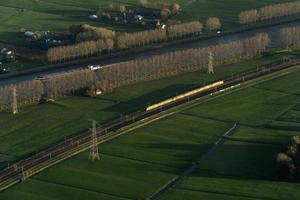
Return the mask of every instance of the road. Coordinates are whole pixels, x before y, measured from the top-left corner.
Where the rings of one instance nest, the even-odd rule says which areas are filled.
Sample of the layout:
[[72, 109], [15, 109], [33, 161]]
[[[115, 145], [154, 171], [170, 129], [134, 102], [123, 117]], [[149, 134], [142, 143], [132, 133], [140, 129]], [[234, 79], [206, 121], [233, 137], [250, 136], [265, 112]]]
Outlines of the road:
[[[99, 63], [94, 63], [97, 64], [103, 65], [103, 66], [134, 59], [140, 59], [155, 55], [159, 55], [163, 53], [194, 48], [201, 48], [213, 45], [222, 44], [232, 42], [241, 39], [247, 38], [259, 33], [268, 33], [270, 37], [271, 42], [267, 48], [273, 48], [280, 47], [279, 31], [281, 28], [295, 26], [300, 25], [300, 20], [296, 21], [269, 27], [261, 28], [240, 33], [235, 33], [222, 36], [215, 38], [190, 42], [173, 46], [164, 47], [143, 52], [120, 58], [112, 59], [107, 60]], [[80, 70], [85, 68], [88, 66], [75, 66], [71, 67], [62, 69], [54, 70], [50, 72], [40, 72], [27, 75], [20, 76], [8, 79], [0, 80], [0, 85], [14, 84], [23, 81], [27, 80], [31, 80], [38, 76], [50, 76], [65, 73], [76, 70]]]

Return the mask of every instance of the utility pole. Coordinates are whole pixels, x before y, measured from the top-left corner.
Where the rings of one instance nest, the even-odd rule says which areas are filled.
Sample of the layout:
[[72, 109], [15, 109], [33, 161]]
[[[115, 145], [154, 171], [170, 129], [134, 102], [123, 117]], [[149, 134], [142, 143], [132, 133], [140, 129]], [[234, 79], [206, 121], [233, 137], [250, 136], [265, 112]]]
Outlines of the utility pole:
[[92, 133], [91, 142], [92, 144], [90, 150], [90, 154], [89, 156], [92, 161], [98, 160], [100, 159], [98, 147], [97, 136], [96, 126], [96, 122], [94, 119], [92, 122]]
[[18, 112], [17, 97], [17, 90], [15, 86], [13, 88], [13, 97], [12, 108], [12, 112], [13, 114], [17, 114]]
[[208, 59], [209, 57], [208, 68], [208, 74], [214, 74], [214, 56], [212, 52], [209, 52]]

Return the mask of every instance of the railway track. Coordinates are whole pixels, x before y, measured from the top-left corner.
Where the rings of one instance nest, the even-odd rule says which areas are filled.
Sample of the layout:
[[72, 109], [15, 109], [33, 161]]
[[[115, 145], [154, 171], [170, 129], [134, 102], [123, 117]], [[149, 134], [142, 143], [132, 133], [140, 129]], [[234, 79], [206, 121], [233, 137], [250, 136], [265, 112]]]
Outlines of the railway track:
[[[29, 177], [45, 168], [63, 160], [70, 156], [75, 155], [87, 149], [91, 146], [92, 135], [90, 131], [86, 131], [78, 136], [68, 139], [56, 145], [42, 151], [30, 157], [20, 161], [5, 169], [0, 172], [0, 192], [19, 182], [25, 180]], [[249, 80], [278, 71], [289, 68], [300, 64], [300, 59], [284, 63], [279, 64], [272, 66], [251, 71], [223, 80], [224, 84], [208, 88], [199, 92], [183, 98], [177, 99], [171, 102], [155, 107], [155, 109], [147, 110], [147, 109], [139, 111], [104, 124], [99, 128], [97, 130], [97, 140], [99, 142], [121, 128], [128, 126], [136, 122], [164, 111], [192, 100], [208, 95], [217, 91], [220, 91]]]

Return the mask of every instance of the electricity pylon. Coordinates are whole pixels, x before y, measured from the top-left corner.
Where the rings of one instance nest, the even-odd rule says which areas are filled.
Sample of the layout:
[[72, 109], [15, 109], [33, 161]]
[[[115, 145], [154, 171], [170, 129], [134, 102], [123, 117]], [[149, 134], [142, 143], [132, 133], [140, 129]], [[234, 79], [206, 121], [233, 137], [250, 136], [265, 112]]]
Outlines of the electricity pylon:
[[16, 87], [13, 87], [13, 92], [12, 90], [13, 94], [13, 98], [12, 107], [12, 112], [13, 114], [17, 114], [18, 112], [17, 97], [17, 91]]
[[209, 57], [208, 68], [208, 73], [210, 74], [214, 74], [214, 56], [212, 52], [209, 52], [208, 59]]
[[96, 126], [96, 122], [94, 119], [92, 122], [92, 133], [91, 142], [92, 144], [90, 150], [90, 154], [89, 156], [92, 161], [98, 160], [100, 159], [98, 147], [97, 136]]

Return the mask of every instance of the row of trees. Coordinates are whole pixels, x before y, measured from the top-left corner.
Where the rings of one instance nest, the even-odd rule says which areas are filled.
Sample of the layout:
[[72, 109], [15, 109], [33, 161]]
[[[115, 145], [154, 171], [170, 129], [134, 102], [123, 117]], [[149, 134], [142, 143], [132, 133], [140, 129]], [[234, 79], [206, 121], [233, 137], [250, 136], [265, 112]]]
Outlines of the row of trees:
[[166, 34], [166, 30], [162, 29], [155, 29], [153, 30], [148, 30], [140, 32], [130, 33], [125, 33], [121, 35], [117, 38], [117, 47], [121, 49], [126, 48], [140, 46], [142, 46], [156, 42], [162, 41], [166, 39], [167, 35]]
[[87, 88], [94, 84], [96, 80], [96, 75], [94, 71], [88, 70], [79, 70], [81, 71], [77, 71], [69, 73], [59, 76], [47, 78], [43, 83], [44, 87], [44, 95], [46, 98], [55, 99], [60, 98], [67, 95], [73, 95], [77, 92], [79, 91]]
[[114, 40], [116, 36], [116, 35], [115, 31], [112, 31], [112, 30], [100, 27], [96, 27], [86, 24], [82, 24], [84, 25], [75, 25], [70, 27], [70, 32], [75, 38], [76, 42], [86, 41], [95, 40], [106, 39], [110, 39]]
[[283, 47], [288, 48], [300, 48], [300, 26], [295, 26], [297, 27], [290, 27], [281, 29], [280, 32]]
[[167, 30], [163, 29], [158, 29], [143, 31], [142, 32], [128, 33], [121, 34], [117, 39], [117, 47], [122, 49], [123, 48], [129, 48], [131, 47], [142, 46], [156, 42], [159, 42], [167, 39], [168, 38], [172, 39], [179, 38], [190, 35], [197, 35], [201, 33], [202, 33], [203, 28], [203, 24], [201, 22], [197, 21], [191, 21], [193, 22], [188, 22], [179, 24], [171, 25], [167, 27]]
[[208, 29], [212, 31], [212, 30], [216, 30], [220, 29], [222, 25], [220, 19], [217, 17], [211, 17], [206, 21], [206, 25], [207, 29]]
[[285, 153], [279, 153], [277, 156], [277, 170], [278, 178], [284, 180], [295, 181], [299, 181], [300, 179], [300, 137], [298, 136], [294, 136], [291, 140], [290, 146], [289, 144], [287, 150]]
[[174, 14], [172, 15], [179, 13], [181, 8], [179, 4], [176, 3], [170, 4], [162, 2], [150, 2], [147, 0], [140, 0], [140, 6], [145, 8], [149, 8], [158, 10], [167, 11], [171, 13], [169, 14]]
[[102, 40], [88, 41], [78, 43], [74, 45], [65, 46], [61, 46], [52, 48], [49, 49], [47, 53], [47, 60], [52, 63], [61, 62], [67, 61], [83, 57], [100, 54], [104, 51], [111, 51], [114, 47], [114, 40], [110, 39], [106, 39]]
[[[94, 28], [88, 25], [77, 26], [73, 26], [70, 31], [75, 35], [78, 41], [83, 41], [73, 45], [55, 47], [48, 50], [47, 54], [47, 58], [49, 62], [62, 62], [88, 56], [95, 55], [99, 54], [104, 51], [110, 51], [116, 48], [122, 49], [145, 45], [166, 40], [168, 38], [174, 39], [175, 38], [180, 38], [184, 36], [191, 35], [200, 34], [203, 28], [203, 24], [198, 21], [189, 22], [180, 24], [172, 25], [167, 28], [167, 30], [163, 29], [155, 29], [132, 33], [124, 33], [115, 38], [115, 32], [111, 32], [101, 28]], [[103, 39], [96, 39], [101, 38]]]
[[271, 5], [263, 7], [258, 10], [254, 9], [241, 12], [239, 16], [239, 20], [241, 24], [247, 24], [254, 23], [258, 21], [268, 20], [281, 17], [293, 15], [298, 14], [300, 13], [300, 1], [295, 1], [297, 2], [290, 2]]
[[22, 106], [35, 103], [35, 102], [39, 102], [42, 97], [44, 93], [44, 87], [41, 81], [33, 80], [35, 81], [28, 81], [22, 82], [16, 85], [14, 85], [4, 86], [0, 87], [0, 110], [5, 110], [11, 108], [13, 101], [13, 93], [15, 87], [17, 91], [17, 105]]
[[172, 52], [154, 56], [144, 59], [139, 59], [115, 64], [102, 68], [96, 72], [89, 70], [82, 70], [65, 74], [60, 76], [49, 77], [45, 80], [39, 82], [38, 80], [25, 82], [17, 85], [0, 87], [0, 109], [6, 109], [10, 107], [12, 103], [13, 88], [16, 87], [18, 96], [18, 104], [21, 105], [29, 103], [38, 102], [42, 97], [47, 98], [56, 99], [68, 95], [72, 95], [96, 85], [97, 89], [100, 87], [103, 92], [107, 92], [119, 87], [130, 84], [136, 83], [141, 81], [157, 79], [162, 77], [166, 77], [190, 71], [201, 70], [208, 70], [209, 55], [213, 55], [213, 64], [217, 65], [230, 62], [234, 62], [244, 58], [249, 58], [257, 55], [264, 51], [269, 41], [268, 34], [258, 34], [258, 35], [231, 43], [212, 46], [205, 48], [192, 49]]
[[169, 37], [172, 39], [176, 38], [180, 38], [184, 36], [190, 35], [194, 34], [193, 35], [197, 34], [195, 35], [201, 34], [203, 29], [203, 25], [201, 22], [197, 21], [193, 21], [191, 22], [190, 22], [178, 24], [168, 26], [167, 30], [168, 36]]
[[38, 80], [30, 81], [25, 81], [15, 85], [11, 85], [5, 86], [0, 87], [0, 110], [6, 110], [11, 108], [13, 103], [13, 94], [14, 88], [16, 89], [17, 99], [17, 105], [21, 107], [22, 106], [37, 103], [43, 98], [55, 99], [60, 98], [67, 95], [73, 95], [80, 90], [85, 89], [89, 87], [94, 84], [96, 79], [96, 73], [90, 70], [82, 70], [80, 71], [73, 72], [58, 76], [50, 77], [42, 81]]
[[109, 91], [122, 86], [142, 81], [156, 79], [169, 76], [189, 71], [200, 70], [208, 70], [209, 54], [212, 53], [214, 61], [213, 60], [214, 66], [228, 62], [234, 62], [244, 58], [249, 58], [257, 55], [266, 49], [267, 45], [269, 42], [269, 38], [267, 34], [258, 34], [256, 36], [235, 42], [204, 48], [186, 50], [173, 52], [155, 56], [145, 59], [134, 60], [127, 62], [119, 63], [112, 66], [100, 69], [97, 73], [99, 80], [104, 91]]

